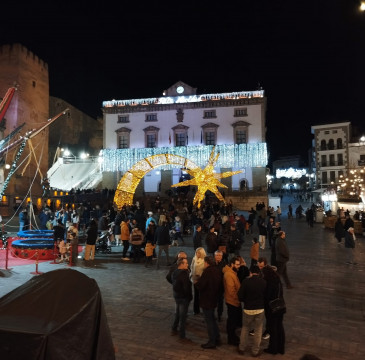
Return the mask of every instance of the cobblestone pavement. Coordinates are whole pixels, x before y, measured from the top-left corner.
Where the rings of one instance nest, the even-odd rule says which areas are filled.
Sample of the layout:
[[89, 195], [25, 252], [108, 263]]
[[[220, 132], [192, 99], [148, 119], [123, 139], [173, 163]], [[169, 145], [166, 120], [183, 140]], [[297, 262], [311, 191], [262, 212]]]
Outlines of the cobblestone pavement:
[[[295, 288], [284, 293], [287, 304], [287, 313], [284, 318], [284, 325], [286, 333], [286, 355], [275, 355], [280, 359], [298, 360], [305, 353], [315, 354], [322, 359], [341, 360], [359, 360], [365, 358], [365, 241], [364, 237], [358, 237], [356, 244], [357, 266], [345, 265], [345, 249], [337, 244], [332, 230], [324, 229], [323, 224], [315, 223], [313, 228], [307, 227], [304, 218], [300, 220], [282, 218], [282, 227], [287, 233], [287, 240], [290, 250], [291, 258], [288, 264], [288, 274]], [[121, 248], [114, 247], [112, 255], [99, 255], [92, 266], [86, 266], [81, 259], [78, 265], [73, 268], [95, 279], [100, 287], [114, 343], [117, 350], [116, 358], [125, 360], [188, 359], [237, 359], [249, 357], [239, 355], [234, 347], [227, 345], [225, 333], [225, 316], [219, 325], [223, 342], [222, 346], [214, 350], [203, 350], [200, 345], [207, 341], [207, 334], [203, 317], [199, 315], [194, 316], [190, 305], [187, 326], [187, 337], [193, 341], [192, 345], [180, 344], [170, 332], [174, 311], [174, 303], [171, 286], [165, 279], [168, 268], [163, 266], [158, 270], [129, 262], [121, 262]], [[29, 274], [35, 270], [34, 265], [15, 266], [11, 271], [0, 270], [0, 297], [37, 275]], [[185, 247], [174, 247], [170, 249], [171, 258], [181, 249], [187, 250], [190, 261], [193, 255], [192, 238], [185, 238]], [[39, 264], [39, 271], [45, 272], [66, 266], [61, 264], [55, 265], [48, 262]], [[248, 261], [251, 236], [247, 237], [241, 253]], [[270, 257], [270, 249], [261, 251], [260, 255]], [[274, 356], [264, 353], [259, 358], [270, 359]], [[261, 349], [267, 346], [269, 340], [262, 340]]]

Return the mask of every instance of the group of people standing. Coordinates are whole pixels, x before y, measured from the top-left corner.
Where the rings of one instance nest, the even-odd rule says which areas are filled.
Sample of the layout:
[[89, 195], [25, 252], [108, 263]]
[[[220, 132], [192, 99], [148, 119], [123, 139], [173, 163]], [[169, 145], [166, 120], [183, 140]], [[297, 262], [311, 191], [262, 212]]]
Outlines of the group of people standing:
[[[186, 336], [186, 320], [190, 303], [193, 299], [194, 315], [198, 315], [202, 310], [207, 328], [208, 341], [200, 346], [205, 349], [214, 349], [222, 344], [221, 334], [218, 326], [223, 310], [223, 302], [225, 302], [227, 310], [227, 316], [226, 331], [228, 344], [236, 346], [239, 354], [243, 355], [248, 350], [249, 340], [249, 334], [253, 336], [253, 343], [251, 349], [251, 355], [255, 357], [260, 355], [260, 345], [262, 339], [270, 339], [267, 347], [264, 351], [271, 354], [285, 353], [285, 334], [283, 324], [284, 308], [275, 313], [269, 303], [278, 298], [283, 299], [283, 290], [280, 277], [275, 268], [269, 265], [266, 258], [260, 258], [258, 263], [248, 268], [242, 257], [234, 255], [226, 260], [218, 249], [213, 256], [206, 255], [204, 248], [197, 248], [190, 266], [185, 252], [178, 252], [176, 263], [172, 265], [166, 278], [172, 285], [173, 295], [176, 303], [174, 320], [172, 325], [171, 334], [179, 336], [179, 341], [186, 343], [192, 343]], [[266, 318], [266, 331], [262, 331]], [[236, 332], [241, 329], [240, 335]]]

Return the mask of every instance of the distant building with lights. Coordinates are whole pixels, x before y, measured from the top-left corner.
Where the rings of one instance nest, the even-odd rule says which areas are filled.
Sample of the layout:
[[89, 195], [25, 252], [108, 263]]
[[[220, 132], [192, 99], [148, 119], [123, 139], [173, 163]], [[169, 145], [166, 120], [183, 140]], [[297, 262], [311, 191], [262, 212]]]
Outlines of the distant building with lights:
[[314, 135], [313, 146], [316, 174], [316, 182], [317, 188], [326, 188], [338, 182], [338, 179], [342, 176], [346, 174], [349, 166], [349, 145], [351, 137], [351, 122], [343, 122], [341, 123], [337, 123], [321, 125], [316, 125], [311, 127], [312, 134]]
[[270, 187], [271, 191], [286, 190], [305, 190], [311, 188], [311, 182], [309, 176], [308, 168], [304, 166], [303, 160], [300, 155], [295, 155], [291, 156], [284, 156], [279, 158], [272, 163], [273, 172]]
[[[313, 142], [313, 159], [315, 160], [316, 182], [317, 188], [324, 190], [324, 195], [332, 195], [338, 193], [335, 200], [333, 196], [330, 200], [330, 208], [334, 211], [339, 207], [347, 207], [352, 213], [356, 210], [362, 210], [364, 207], [364, 202], [359, 199], [364, 199], [363, 185], [365, 170], [365, 137], [360, 135], [354, 136], [350, 122], [328, 124], [312, 126]], [[326, 202], [326, 196], [321, 199]]]
[[[197, 94], [197, 89], [179, 81], [163, 92], [163, 97], [125, 100], [112, 100], [103, 102], [103, 119], [104, 125], [101, 169], [103, 173], [103, 187], [116, 188], [123, 174], [137, 162], [149, 156], [160, 154], [170, 154], [179, 155], [189, 159], [202, 168], [206, 165], [213, 146], [220, 155], [217, 163], [216, 172], [243, 170], [242, 173], [221, 180], [229, 189], [222, 189], [227, 193], [245, 190], [266, 190], [266, 169], [268, 156], [266, 142], [266, 100], [263, 90], [231, 92], [214, 94]], [[146, 172], [137, 189], [139, 193], [163, 194], [175, 184], [185, 175], [181, 168], [170, 167], [165, 164]]]

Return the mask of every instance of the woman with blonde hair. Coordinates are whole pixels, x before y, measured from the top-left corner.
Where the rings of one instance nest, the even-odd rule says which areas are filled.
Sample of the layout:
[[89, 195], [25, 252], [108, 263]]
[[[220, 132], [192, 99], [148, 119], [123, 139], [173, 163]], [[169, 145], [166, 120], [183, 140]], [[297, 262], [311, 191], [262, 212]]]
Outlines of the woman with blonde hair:
[[202, 273], [204, 269], [204, 258], [206, 255], [205, 249], [203, 247], [199, 247], [195, 250], [195, 254], [192, 260], [191, 265], [191, 279], [193, 283], [194, 287], [194, 298], [193, 307], [194, 315], [196, 315], [200, 313], [199, 299], [199, 291], [196, 287], [196, 284]]

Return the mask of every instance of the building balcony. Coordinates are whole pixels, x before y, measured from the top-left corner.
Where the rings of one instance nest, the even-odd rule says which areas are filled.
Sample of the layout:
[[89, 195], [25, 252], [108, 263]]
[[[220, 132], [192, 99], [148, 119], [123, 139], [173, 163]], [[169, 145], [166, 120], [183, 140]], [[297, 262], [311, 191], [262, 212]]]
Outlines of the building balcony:
[[325, 146], [321, 146], [316, 150], [321, 151], [338, 150], [345, 150], [345, 148], [342, 144], [342, 146], [331, 146], [327, 145]]
[[344, 162], [342, 161], [328, 161], [326, 162], [322, 162], [318, 163], [318, 165], [320, 168], [327, 167], [338, 167], [342, 166], [341, 167], [345, 166]]

